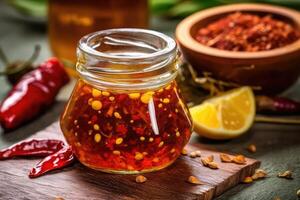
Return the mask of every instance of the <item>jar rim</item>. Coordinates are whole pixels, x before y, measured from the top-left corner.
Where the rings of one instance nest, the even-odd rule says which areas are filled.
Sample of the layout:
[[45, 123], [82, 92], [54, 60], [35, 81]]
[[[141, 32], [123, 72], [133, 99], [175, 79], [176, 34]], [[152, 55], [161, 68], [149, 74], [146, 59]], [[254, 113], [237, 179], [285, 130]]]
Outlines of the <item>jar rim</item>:
[[[91, 56], [99, 57], [102, 59], [114, 60], [123, 61], [148, 60], [151, 60], [160, 57], [168, 56], [168, 55], [173, 53], [177, 51], [177, 45], [175, 41], [170, 37], [164, 34], [157, 31], [145, 29], [133, 28], [117, 28], [115, 29], [108, 29], [95, 32], [89, 34], [82, 37], [79, 41], [78, 48], [85, 53]], [[125, 56], [123, 55], [112, 55], [108, 53], [102, 52], [94, 49], [91, 44], [93, 39], [100, 37], [108, 36], [117, 33], [127, 33], [129, 34], [136, 33], [134, 34], [141, 33], [150, 35], [155, 36], [162, 40], [166, 43], [165, 47], [154, 52], [141, 55], [140, 54], [136, 55]]]
[[177, 63], [178, 55], [178, 50], [176, 42], [170, 37], [162, 33], [156, 31], [143, 29], [131, 28], [121, 28], [117, 29], [109, 29], [92, 33], [85, 36], [79, 41], [77, 52], [78, 59], [77, 60], [76, 68], [81, 78], [99, 87], [124, 88], [128, 89], [145, 88], [152, 88], [157, 87], [171, 81], [176, 77], [178, 67]]

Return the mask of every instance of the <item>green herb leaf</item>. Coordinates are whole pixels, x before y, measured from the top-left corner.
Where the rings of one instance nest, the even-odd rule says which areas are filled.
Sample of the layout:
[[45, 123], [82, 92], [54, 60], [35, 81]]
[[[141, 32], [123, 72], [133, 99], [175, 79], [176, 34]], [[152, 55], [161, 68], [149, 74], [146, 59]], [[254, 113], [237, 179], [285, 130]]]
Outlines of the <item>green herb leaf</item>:
[[8, 3], [20, 12], [24, 14], [29, 16], [40, 17], [45, 17], [47, 14], [47, 0], [7, 0]]

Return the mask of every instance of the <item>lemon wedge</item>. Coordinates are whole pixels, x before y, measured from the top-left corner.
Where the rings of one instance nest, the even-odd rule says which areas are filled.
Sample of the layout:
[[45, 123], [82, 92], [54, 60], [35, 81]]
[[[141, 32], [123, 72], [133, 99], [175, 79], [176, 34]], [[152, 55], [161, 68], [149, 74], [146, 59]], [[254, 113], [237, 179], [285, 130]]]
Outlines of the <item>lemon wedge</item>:
[[246, 132], [250, 128], [253, 123], [255, 114], [255, 104], [254, 95], [250, 87], [243, 87], [231, 90], [224, 93], [216, 97], [209, 99], [205, 101], [201, 104], [190, 108], [190, 112], [194, 123], [194, 130], [200, 135], [212, 139], [229, 139], [237, 137]]

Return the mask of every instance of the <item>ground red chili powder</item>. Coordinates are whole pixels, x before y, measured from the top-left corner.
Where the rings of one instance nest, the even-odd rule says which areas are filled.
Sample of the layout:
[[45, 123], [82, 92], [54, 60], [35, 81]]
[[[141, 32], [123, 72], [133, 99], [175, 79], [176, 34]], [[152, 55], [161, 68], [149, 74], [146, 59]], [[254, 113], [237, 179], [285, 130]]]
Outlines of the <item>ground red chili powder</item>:
[[275, 19], [272, 15], [261, 16], [252, 14], [237, 12], [228, 15], [210, 24], [203, 28], [199, 29], [195, 37], [197, 41], [205, 45], [223, 50], [236, 51], [241, 51], [254, 52], [274, 49], [285, 46], [294, 42], [299, 39], [300, 35], [299, 30], [296, 29], [290, 24], [281, 20]]

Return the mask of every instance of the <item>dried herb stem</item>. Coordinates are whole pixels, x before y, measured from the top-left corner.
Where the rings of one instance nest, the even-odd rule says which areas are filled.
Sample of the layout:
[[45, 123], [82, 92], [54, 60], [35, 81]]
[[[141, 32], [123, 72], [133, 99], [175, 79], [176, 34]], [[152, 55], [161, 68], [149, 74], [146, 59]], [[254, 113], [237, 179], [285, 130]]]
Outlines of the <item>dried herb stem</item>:
[[282, 124], [298, 124], [296, 125], [300, 124], [300, 119], [283, 118], [272, 117], [260, 116], [256, 116], [255, 118], [255, 122], [273, 123]]
[[[215, 79], [211, 77], [213, 75], [209, 72], [204, 72], [203, 71], [202, 76], [198, 77], [198, 75], [191, 65], [187, 65], [188, 71], [189, 71], [193, 81], [196, 84], [205, 90], [209, 91], [211, 96], [217, 95], [225, 91], [227, 90], [225, 89], [230, 89], [235, 88], [242, 87], [242, 85], [236, 83], [223, 81]], [[249, 86], [254, 90], [261, 90], [261, 87], [259, 86]]]

